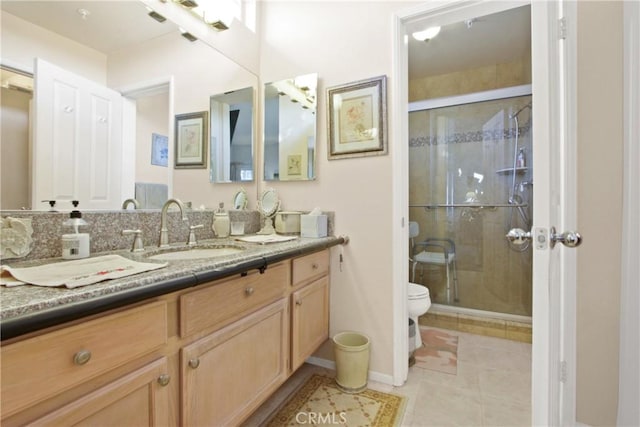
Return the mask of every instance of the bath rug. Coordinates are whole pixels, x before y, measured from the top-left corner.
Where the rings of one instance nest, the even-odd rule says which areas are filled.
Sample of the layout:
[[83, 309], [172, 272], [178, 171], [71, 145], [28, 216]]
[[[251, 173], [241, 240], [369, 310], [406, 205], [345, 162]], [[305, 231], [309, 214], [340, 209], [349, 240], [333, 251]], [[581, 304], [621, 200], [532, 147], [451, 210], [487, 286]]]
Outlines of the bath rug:
[[429, 328], [420, 328], [421, 337], [423, 342], [423, 347], [414, 351], [414, 356], [416, 361], [414, 366], [419, 368], [432, 370], [448, 374], [457, 375], [457, 360], [458, 336], [450, 334], [441, 330]]
[[368, 389], [356, 394], [345, 393], [338, 388], [333, 378], [317, 374], [312, 374], [301, 387], [297, 389], [266, 423], [267, 427], [275, 427], [313, 425], [333, 425], [383, 427], [399, 426], [402, 420], [407, 399], [403, 396]]

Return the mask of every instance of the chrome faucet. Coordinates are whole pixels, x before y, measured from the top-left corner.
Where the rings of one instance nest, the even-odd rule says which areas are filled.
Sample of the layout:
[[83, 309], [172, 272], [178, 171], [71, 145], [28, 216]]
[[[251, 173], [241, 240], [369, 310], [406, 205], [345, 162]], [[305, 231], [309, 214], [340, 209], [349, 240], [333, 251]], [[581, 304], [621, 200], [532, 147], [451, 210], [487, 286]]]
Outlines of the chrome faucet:
[[165, 247], [169, 246], [168, 230], [166, 224], [166, 217], [169, 206], [174, 203], [179, 207], [183, 222], [188, 220], [184, 213], [185, 207], [181, 200], [175, 199], [169, 199], [164, 203], [161, 213], [161, 223], [160, 240], [159, 247]]
[[130, 199], [126, 199], [122, 204], [122, 209], [125, 210], [126, 210], [129, 204], [133, 204], [135, 210], [140, 208], [140, 203], [134, 198], [128, 198]]

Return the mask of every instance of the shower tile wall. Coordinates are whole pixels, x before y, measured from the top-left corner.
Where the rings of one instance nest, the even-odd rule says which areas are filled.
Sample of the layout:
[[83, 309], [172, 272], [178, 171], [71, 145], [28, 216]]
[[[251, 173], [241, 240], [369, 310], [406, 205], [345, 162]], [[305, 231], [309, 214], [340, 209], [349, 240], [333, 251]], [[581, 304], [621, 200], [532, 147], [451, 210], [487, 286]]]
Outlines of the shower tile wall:
[[464, 94], [520, 85], [531, 84], [531, 55], [520, 60], [506, 63], [492, 64], [456, 72], [409, 80], [409, 102]]
[[[513, 178], [512, 171], [500, 171], [513, 166], [515, 130], [509, 116], [531, 101], [531, 97], [520, 97], [410, 113], [409, 122], [409, 205], [465, 203], [473, 195], [480, 204], [507, 204]], [[504, 236], [509, 227], [527, 228], [514, 208], [479, 209], [475, 208], [446, 208], [428, 209], [411, 207], [409, 220], [419, 222], [420, 234], [414, 241], [419, 242], [428, 237], [452, 238], [456, 243], [459, 292], [459, 302], [453, 302], [453, 288], [448, 302], [445, 290], [446, 277], [444, 267], [425, 268], [422, 276], [418, 267], [415, 281], [426, 285], [430, 288], [432, 300], [438, 303], [449, 303], [468, 308], [531, 316], [531, 248], [521, 253], [510, 249]], [[531, 156], [530, 125], [530, 110], [526, 109], [518, 116], [520, 129], [519, 146], [524, 147], [529, 167]], [[532, 197], [531, 186], [524, 186], [520, 195], [530, 203]], [[531, 181], [530, 172], [516, 175], [518, 181]], [[532, 210], [530, 205], [527, 212], [530, 217]]]

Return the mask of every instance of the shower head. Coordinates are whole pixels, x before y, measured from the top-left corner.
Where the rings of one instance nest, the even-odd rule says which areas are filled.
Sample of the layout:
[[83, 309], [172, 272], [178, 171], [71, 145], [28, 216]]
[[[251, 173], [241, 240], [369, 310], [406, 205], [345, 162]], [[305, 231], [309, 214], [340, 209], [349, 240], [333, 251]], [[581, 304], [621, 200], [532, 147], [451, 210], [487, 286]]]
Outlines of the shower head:
[[516, 112], [510, 115], [509, 118], [512, 119], [513, 119], [518, 116], [521, 112], [527, 108], [532, 109], [532, 102], [529, 102], [529, 103], [522, 107]]

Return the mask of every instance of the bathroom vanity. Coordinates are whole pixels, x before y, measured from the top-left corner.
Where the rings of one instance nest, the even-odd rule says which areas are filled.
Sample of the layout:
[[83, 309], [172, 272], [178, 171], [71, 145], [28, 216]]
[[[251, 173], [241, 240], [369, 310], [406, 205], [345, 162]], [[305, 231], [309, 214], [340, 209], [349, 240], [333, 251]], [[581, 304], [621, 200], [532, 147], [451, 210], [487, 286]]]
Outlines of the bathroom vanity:
[[[2, 425], [200, 425], [237, 425], [245, 419], [279, 387], [328, 337], [330, 247], [342, 243], [341, 238], [330, 237], [322, 239], [299, 239], [293, 242], [257, 246], [229, 259], [171, 262], [163, 269], [76, 289], [47, 288], [42, 289], [52, 300], [27, 303], [12, 301], [11, 292], [40, 291], [31, 285], [2, 290], [3, 306], [1, 362], [2, 366]], [[102, 295], [87, 297], [93, 286], [100, 288]]]

